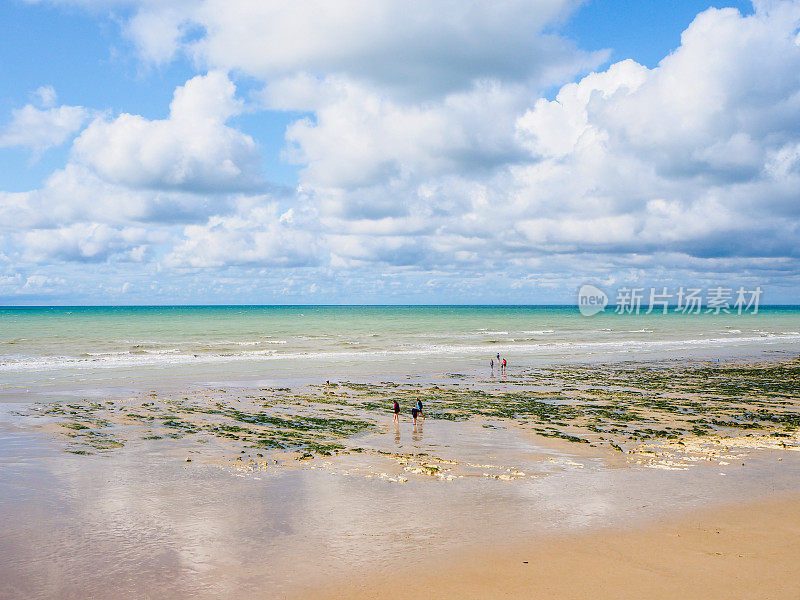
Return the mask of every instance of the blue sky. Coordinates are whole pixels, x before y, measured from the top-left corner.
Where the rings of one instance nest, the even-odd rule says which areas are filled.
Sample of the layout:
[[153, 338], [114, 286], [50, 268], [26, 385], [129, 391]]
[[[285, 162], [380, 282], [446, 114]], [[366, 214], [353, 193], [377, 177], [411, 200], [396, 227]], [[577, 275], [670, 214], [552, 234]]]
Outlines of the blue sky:
[[680, 45], [680, 35], [694, 19], [697, 14], [711, 7], [734, 7], [746, 16], [753, 13], [753, 5], [747, 1], [717, 2], [686, 0], [679, 0], [672, 2], [646, 2], [629, 0], [625, 1], [597, 1], [584, 3], [564, 26], [562, 31], [586, 49], [595, 50], [607, 48], [612, 50], [610, 58], [612, 62], [629, 58], [651, 68], [656, 66], [660, 60]]
[[796, 1], [728, 2], [662, 2], [546, 0], [493, 4], [453, 2], [299, 2], [286, 11], [283, 3], [249, 0], [9, 0], [0, 7], [0, 304], [272, 303], [568, 303], [584, 281], [614, 287], [625, 285], [763, 286], [765, 303], [797, 303], [800, 165], [800, 3]]

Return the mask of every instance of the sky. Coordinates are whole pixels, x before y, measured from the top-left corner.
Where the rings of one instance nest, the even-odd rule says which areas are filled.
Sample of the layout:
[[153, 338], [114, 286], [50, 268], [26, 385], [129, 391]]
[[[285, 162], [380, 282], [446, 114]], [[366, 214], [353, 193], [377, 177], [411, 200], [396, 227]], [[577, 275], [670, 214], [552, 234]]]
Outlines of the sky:
[[6, 0], [0, 4], [0, 304], [569, 304], [585, 282], [604, 287], [763, 287], [762, 304], [800, 303], [800, 1], [584, 0], [403, 0], [278, 2], [270, 0]]

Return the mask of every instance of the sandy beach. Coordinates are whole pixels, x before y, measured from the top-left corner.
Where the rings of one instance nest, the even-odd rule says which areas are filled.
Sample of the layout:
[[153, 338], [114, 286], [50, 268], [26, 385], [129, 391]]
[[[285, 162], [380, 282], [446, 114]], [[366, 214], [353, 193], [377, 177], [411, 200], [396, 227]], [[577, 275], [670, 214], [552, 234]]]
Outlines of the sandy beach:
[[685, 514], [659, 518], [633, 527], [603, 529], [566, 536], [542, 536], [515, 545], [493, 544], [478, 552], [458, 553], [411, 568], [401, 565], [382, 569], [380, 573], [352, 576], [322, 590], [303, 590], [296, 598], [327, 598], [378, 599], [425, 598], [446, 600], [461, 598], [511, 599], [521, 598], [560, 599], [584, 598], [633, 599], [693, 598], [698, 600], [727, 599], [793, 599], [800, 596], [800, 544], [800, 495], [792, 492], [741, 504], [712, 506]]
[[[0, 429], [0, 597], [5, 598], [476, 598], [667, 598], [791, 598], [797, 595], [800, 458], [798, 360], [720, 363], [637, 363], [521, 369], [504, 377], [476, 377], [455, 373], [396, 381], [345, 382], [265, 388], [204, 386], [178, 393], [154, 390], [119, 397], [2, 405]], [[417, 398], [424, 400], [425, 416], [415, 427], [407, 411]], [[392, 424], [392, 399], [404, 406], [399, 424]]]

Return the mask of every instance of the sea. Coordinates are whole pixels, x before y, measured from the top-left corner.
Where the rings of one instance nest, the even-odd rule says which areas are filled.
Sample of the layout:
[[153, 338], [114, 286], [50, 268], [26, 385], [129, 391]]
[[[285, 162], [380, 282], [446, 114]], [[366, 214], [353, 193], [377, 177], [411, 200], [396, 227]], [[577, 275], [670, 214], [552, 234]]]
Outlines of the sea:
[[501, 376], [497, 356], [507, 359], [509, 371], [573, 363], [673, 361], [717, 361], [731, 359], [790, 359], [800, 354], [800, 306], [761, 306], [756, 313], [685, 313], [617, 314], [611, 307], [593, 316], [583, 316], [575, 306], [124, 306], [116, 307], [0, 307], [0, 403], [125, 395], [142, 391], [217, 386], [276, 386], [341, 381], [387, 381], [466, 376]]

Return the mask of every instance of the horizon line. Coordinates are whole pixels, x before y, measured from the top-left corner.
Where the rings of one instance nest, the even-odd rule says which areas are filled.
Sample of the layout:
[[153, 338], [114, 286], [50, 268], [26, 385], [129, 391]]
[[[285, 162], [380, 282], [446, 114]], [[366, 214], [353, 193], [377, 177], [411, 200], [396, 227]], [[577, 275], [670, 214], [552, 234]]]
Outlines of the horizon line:
[[[439, 308], [443, 307], [506, 308], [574, 308], [578, 310], [578, 304], [550, 303], [521, 304], [517, 303], [502, 304], [492, 303], [459, 303], [425, 304], [395, 303], [345, 304], [340, 303], [320, 304], [254, 304], [250, 303], [236, 304], [217, 303], [213, 304], [179, 304], [34, 304], [0, 305], [0, 310], [11, 309], [56, 308], [236, 308], [314, 308], [325, 307], [338, 308], [395, 307], [420, 307]], [[794, 304], [760, 304], [757, 309], [772, 308], [800, 308], [800, 303]], [[617, 304], [607, 304], [606, 309], [616, 308]], [[662, 314], [660, 310], [654, 310], [651, 314]], [[670, 309], [678, 305], [668, 304]], [[702, 308], [707, 308], [707, 304], [700, 304]], [[644, 304], [641, 309], [645, 309], [649, 306]], [[749, 314], [754, 311], [750, 310], [745, 312]]]

